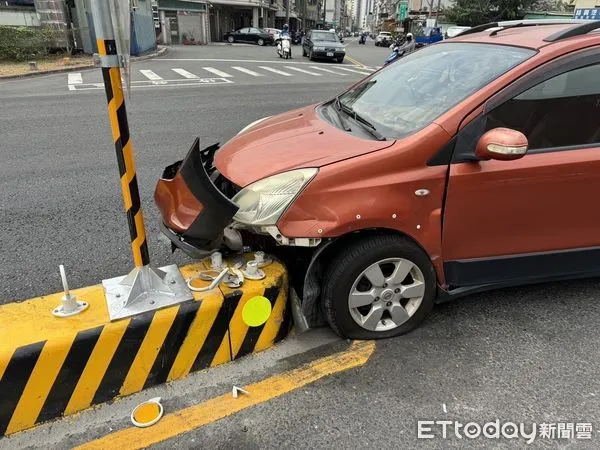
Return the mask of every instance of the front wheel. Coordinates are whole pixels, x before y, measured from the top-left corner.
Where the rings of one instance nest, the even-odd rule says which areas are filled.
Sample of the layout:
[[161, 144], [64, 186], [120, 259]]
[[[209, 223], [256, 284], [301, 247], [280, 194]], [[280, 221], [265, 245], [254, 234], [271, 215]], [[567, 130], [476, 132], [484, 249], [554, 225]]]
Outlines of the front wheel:
[[324, 277], [322, 304], [325, 317], [334, 332], [343, 337], [357, 339], [375, 339], [391, 337], [406, 333], [417, 327], [431, 311], [437, 289], [435, 272], [428, 256], [417, 246], [405, 237], [385, 235], [366, 238], [344, 248], [332, 261]]
[[259, 38], [257, 42], [259, 46], [263, 46], [265, 42], [262, 38]]
[[342, 64], [344, 59], [342, 56], [341, 58], [337, 58], [337, 62], [341, 64], [341, 62]]
[[235, 40], [233, 36], [229, 36], [227, 40], [228, 40], [229, 43], [234, 43]]

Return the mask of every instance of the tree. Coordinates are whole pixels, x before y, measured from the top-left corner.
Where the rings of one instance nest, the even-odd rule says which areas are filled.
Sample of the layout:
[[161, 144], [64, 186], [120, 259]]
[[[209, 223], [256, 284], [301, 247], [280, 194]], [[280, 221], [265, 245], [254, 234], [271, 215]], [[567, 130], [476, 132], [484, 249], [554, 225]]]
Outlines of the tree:
[[523, 18], [523, 11], [533, 9], [538, 2], [550, 0], [455, 0], [454, 5], [450, 8], [446, 9], [445, 15], [448, 20], [459, 25], [472, 26], [503, 20], [513, 20]]

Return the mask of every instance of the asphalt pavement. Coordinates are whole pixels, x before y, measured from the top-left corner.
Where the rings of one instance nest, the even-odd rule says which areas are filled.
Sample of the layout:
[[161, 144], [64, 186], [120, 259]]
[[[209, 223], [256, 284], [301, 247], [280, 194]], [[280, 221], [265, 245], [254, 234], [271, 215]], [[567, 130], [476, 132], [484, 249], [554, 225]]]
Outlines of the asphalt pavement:
[[[431, 448], [526, 447], [524, 438], [441, 437], [441, 427], [434, 427], [432, 439], [417, 439], [417, 421], [456, 420], [462, 422], [525, 422], [529, 432], [532, 423], [554, 424], [553, 439], [537, 436], [531, 448], [599, 448], [600, 434], [600, 390], [599, 279], [507, 289], [476, 295], [436, 308], [428, 321], [408, 336], [377, 342], [374, 354], [364, 366], [342, 372], [158, 444], [156, 448]], [[28, 79], [0, 82], [0, 244], [3, 263], [0, 267], [0, 301], [11, 302], [60, 290], [58, 264], [64, 264], [73, 288], [127, 273], [132, 265], [128, 234], [103, 90], [70, 88], [68, 73]], [[345, 64], [310, 62], [298, 55], [290, 62], [280, 62], [273, 47], [223, 45], [173, 48], [164, 58], [140, 62], [132, 68], [132, 81], [156, 81], [132, 90], [128, 111], [152, 263], [157, 266], [188, 261], [181, 253], [173, 254], [158, 232], [159, 215], [152, 201], [154, 185], [164, 166], [183, 156], [197, 135], [204, 145], [225, 141], [253, 120], [332, 97], [362, 77], [361, 73], [331, 74], [308, 65], [339, 71], [339, 67], [368, 71], [380, 66], [390, 50], [376, 48], [370, 40], [365, 47], [349, 41]], [[96, 416], [97, 422], [66, 422], [77, 432], [68, 433], [52, 447], [64, 448], [126, 425], [126, 411], [130, 404], [124, 402], [122, 415]], [[271, 375], [276, 368], [247, 359], [238, 380], [243, 383]], [[205, 398], [223, 393], [230, 369], [224, 367], [218, 380], [211, 372], [198, 375], [206, 385]], [[54, 433], [52, 426], [45, 426], [46, 440], [0, 441], [0, 448], [45, 447]], [[175, 384], [163, 390], [172, 412], [203, 397], [179, 397]], [[182, 79], [225, 78], [231, 83], [161, 83], [139, 70], [151, 71], [163, 80]], [[82, 85], [98, 81], [98, 69], [81, 71]], [[575, 426], [591, 423], [591, 439], [575, 432]], [[559, 434], [560, 423], [573, 426], [573, 433]], [[291, 74], [287, 76], [259, 68], [272, 67]], [[236, 66], [262, 74], [258, 77], [231, 67]], [[321, 75], [311, 75], [282, 66], [301, 68]], [[182, 69], [199, 78], [188, 78], [173, 69]], [[209, 67], [232, 76], [222, 77], [204, 68]]]

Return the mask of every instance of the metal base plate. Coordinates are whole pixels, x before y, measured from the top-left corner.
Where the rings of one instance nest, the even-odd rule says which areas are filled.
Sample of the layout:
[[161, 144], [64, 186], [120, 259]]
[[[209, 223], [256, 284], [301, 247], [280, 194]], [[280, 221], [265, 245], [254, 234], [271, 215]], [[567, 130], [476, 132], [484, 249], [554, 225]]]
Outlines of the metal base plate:
[[136, 268], [126, 276], [120, 276], [102, 281], [105, 293], [109, 315], [111, 321], [170, 306], [193, 299], [193, 294], [188, 288], [182, 275], [176, 265], [170, 265], [153, 270], [149, 265], [141, 268]]

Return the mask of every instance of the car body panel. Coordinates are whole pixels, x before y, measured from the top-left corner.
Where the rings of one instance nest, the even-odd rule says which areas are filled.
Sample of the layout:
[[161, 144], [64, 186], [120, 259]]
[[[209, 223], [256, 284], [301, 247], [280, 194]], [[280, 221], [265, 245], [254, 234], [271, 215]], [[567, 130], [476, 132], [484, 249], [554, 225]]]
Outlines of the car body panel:
[[[600, 246], [600, 235], [596, 232], [600, 211], [592, 202], [600, 184], [600, 145], [566, 151], [533, 152], [513, 161], [479, 160], [430, 163], [443, 150], [451, 159], [457, 135], [486, 112], [485, 105], [534, 71], [543, 72], [565, 55], [576, 55], [584, 49], [600, 46], [600, 32], [574, 37], [553, 44], [542, 40], [550, 35], [573, 26], [563, 24], [505, 29], [492, 35], [489, 31], [456, 37], [435, 45], [444, 46], [457, 42], [502, 44], [536, 49], [537, 53], [519, 65], [507, 71], [441, 115], [426, 127], [405, 138], [394, 141], [363, 139], [342, 130], [324, 120], [313, 105], [263, 120], [227, 142], [215, 156], [215, 166], [225, 178], [241, 188], [271, 175], [299, 168], [318, 167], [320, 172], [298, 195], [279, 219], [276, 227], [288, 238], [336, 239], [351, 233], [374, 229], [393, 230], [411, 238], [427, 252], [435, 268], [440, 286], [457, 288], [467, 272], [472, 279], [461, 287], [473, 287], [479, 261], [501, 261], [495, 266], [504, 270], [511, 265], [506, 260], [550, 261], [550, 259], [531, 259], [531, 255], [567, 251], [570, 262], [579, 248], [589, 257], [589, 250]], [[190, 220], [186, 211], [180, 209], [181, 217], [174, 219], [163, 213], [163, 219], [175, 229], [182, 229]], [[502, 272], [495, 272], [488, 267], [482, 282], [502, 284]], [[178, 195], [168, 191], [163, 196], [173, 203], [186, 196], [184, 188]], [[557, 272], [544, 267], [545, 261], [537, 268], [543, 276]], [[447, 285], [445, 267], [450, 275], [451, 285]]]
[[224, 34], [223, 39], [227, 41], [231, 35], [234, 39], [234, 42], [249, 43], [257, 44], [259, 39], [261, 39], [267, 44], [272, 44], [274, 41], [273, 37], [268, 33], [261, 29], [253, 27], [245, 27]]
[[215, 164], [219, 172], [239, 186], [243, 187], [262, 178], [281, 172], [298, 168], [319, 167], [342, 160], [378, 150], [392, 145], [394, 141], [383, 141], [367, 140], [356, 137], [341, 130], [321, 119], [316, 112], [316, 104], [282, 114], [263, 121], [227, 142], [216, 155]]

